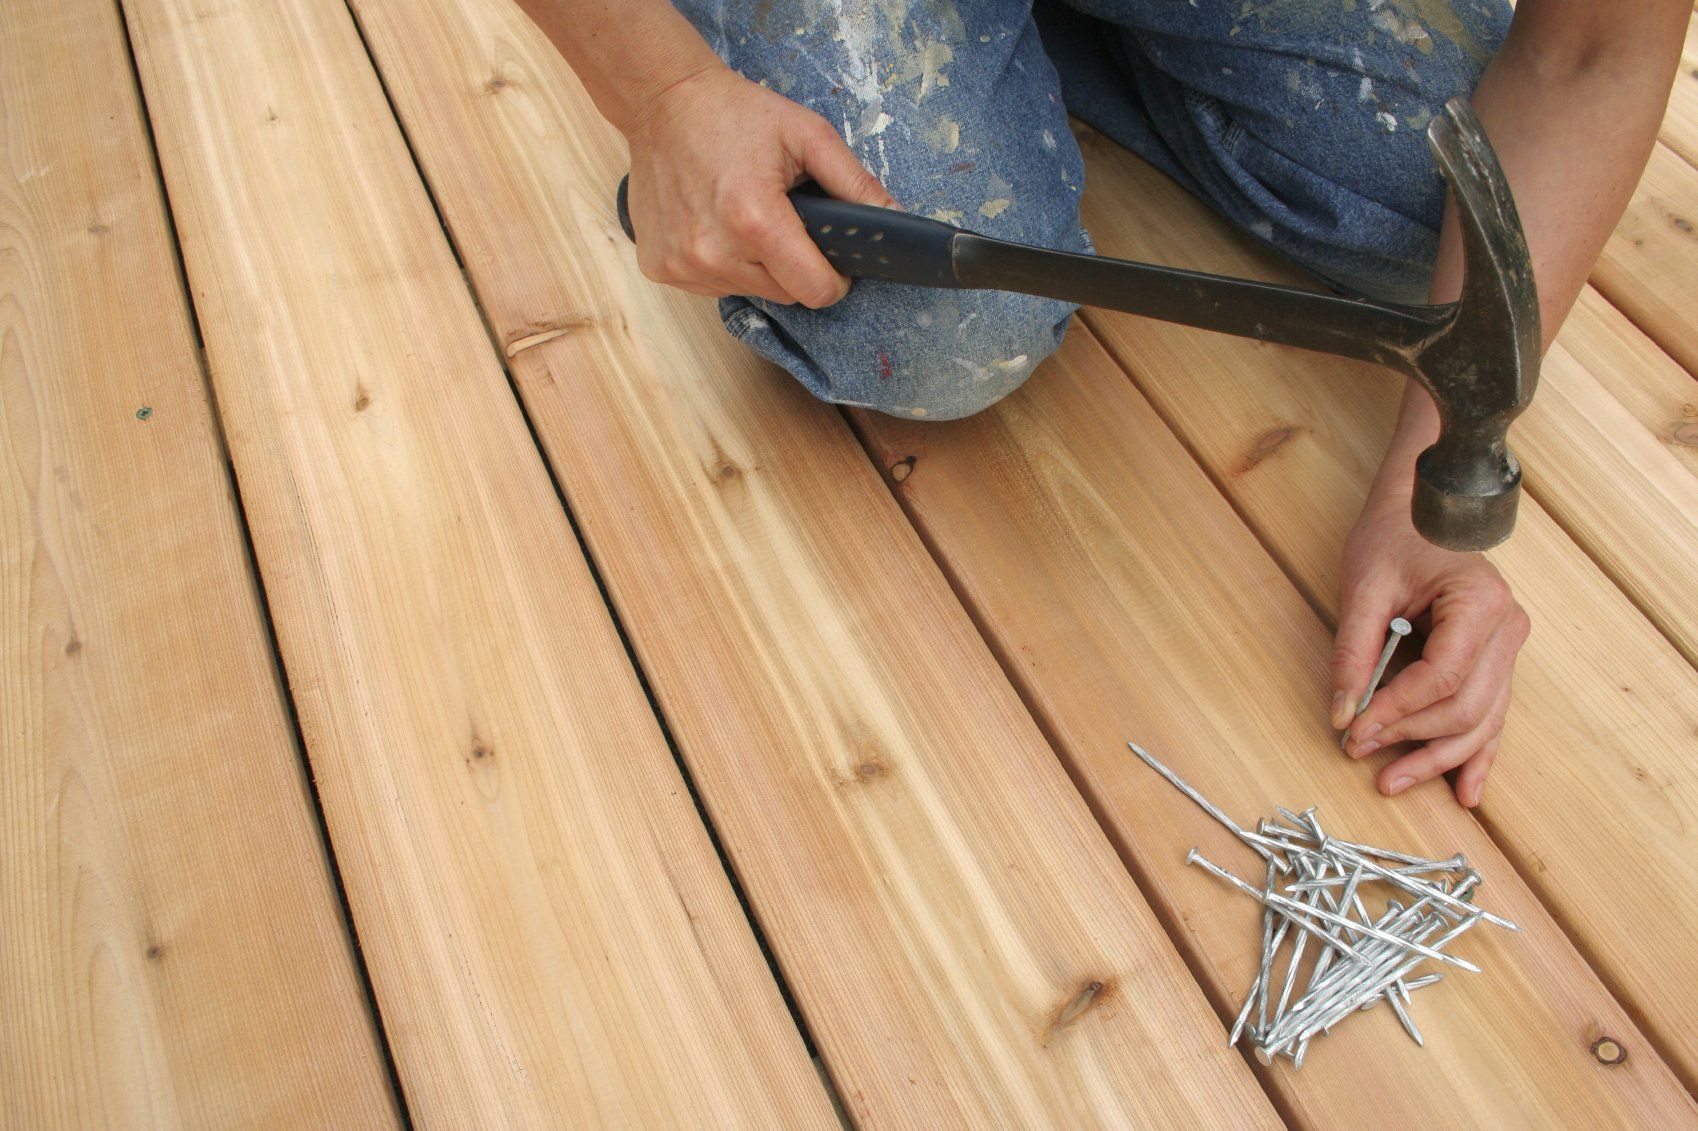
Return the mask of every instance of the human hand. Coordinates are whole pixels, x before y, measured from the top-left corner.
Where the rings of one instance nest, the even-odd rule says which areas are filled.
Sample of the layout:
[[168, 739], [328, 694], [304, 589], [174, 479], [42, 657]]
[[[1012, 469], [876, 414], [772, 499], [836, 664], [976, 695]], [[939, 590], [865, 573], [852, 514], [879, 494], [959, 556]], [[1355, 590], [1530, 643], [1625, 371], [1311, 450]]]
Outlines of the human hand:
[[[1357, 759], [1402, 741], [1422, 744], [1383, 767], [1377, 778], [1381, 792], [1391, 796], [1456, 767], [1455, 792], [1461, 805], [1476, 806], [1496, 753], [1509, 702], [1514, 661], [1529, 632], [1531, 623], [1497, 570], [1482, 555], [1452, 552], [1427, 543], [1412, 527], [1407, 490], [1377, 484], [1345, 546], [1341, 574], [1341, 613], [1332, 666], [1335, 696], [1331, 711], [1334, 728], [1349, 728], [1346, 753]], [[1367, 710], [1352, 723], [1352, 715], [1384, 645], [1388, 622], [1395, 617], [1423, 618], [1427, 638], [1421, 656], [1378, 690]]]
[[780, 304], [800, 303], [811, 308], [827, 307], [846, 295], [850, 282], [836, 271], [811, 240], [786, 193], [809, 176], [835, 198], [892, 208], [896, 203], [823, 117], [721, 65], [688, 77], [657, 95], [628, 131], [631, 150], [629, 201], [640, 267], [647, 278], [705, 296], [752, 295]]

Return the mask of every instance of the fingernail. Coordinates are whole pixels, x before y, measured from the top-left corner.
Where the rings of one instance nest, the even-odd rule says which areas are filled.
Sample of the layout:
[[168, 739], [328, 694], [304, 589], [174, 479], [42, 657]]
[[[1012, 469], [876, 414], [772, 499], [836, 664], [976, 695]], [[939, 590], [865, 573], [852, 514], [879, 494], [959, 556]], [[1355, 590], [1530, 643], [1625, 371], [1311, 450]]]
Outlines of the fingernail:
[[1390, 795], [1397, 795], [1416, 783], [1414, 778], [1407, 776], [1401, 776], [1392, 781], [1389, 788]]
[[1475, 807], [1479, 805], [1484, 786], [1483, 782], [1475, 785], [1470, 792], [1470, 796], [1469, 807]]
[[1351, 718], [1348, 708], [1348, 694], [1343, 691], [1337, 691], [1333, 697], [1330, 714], [1331, 722], [1334, 729], [1343, 730], [1349, 726]]
[[[1374, 723], [1362, 729], [1356, 736], [1357, 741], [1362, 742], [1373, 738], [1384, 729], [1384, 725], [1380, 723]], [[1374, 743], [1376, 748], [1380, 744]]]
[[1372, 753], [1380, 748], [1381, 744], [1375, 741], [1365, 741], [1356, 745], [1354, 757], [1360, 758]]

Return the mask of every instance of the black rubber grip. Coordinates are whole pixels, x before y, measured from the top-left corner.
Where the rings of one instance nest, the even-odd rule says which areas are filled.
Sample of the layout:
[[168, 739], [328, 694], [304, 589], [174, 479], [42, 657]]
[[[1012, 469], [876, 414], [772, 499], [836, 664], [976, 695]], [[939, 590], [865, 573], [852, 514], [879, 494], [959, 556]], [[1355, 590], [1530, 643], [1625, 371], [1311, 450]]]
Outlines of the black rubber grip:
[[[958, 287], [953, 265], [952, 245], [959, 229], [935, 220], [898, 211], [837, 200], [824, 195], [811, 186], [793, 191], [789, 196], [812, 239], [839, 272], [850, 277], [867, 278], [938, 288]], [[628, 177], [621, 180], [615, 197], [619, 221], [628, 238], [636, 240], [628, 209]]]

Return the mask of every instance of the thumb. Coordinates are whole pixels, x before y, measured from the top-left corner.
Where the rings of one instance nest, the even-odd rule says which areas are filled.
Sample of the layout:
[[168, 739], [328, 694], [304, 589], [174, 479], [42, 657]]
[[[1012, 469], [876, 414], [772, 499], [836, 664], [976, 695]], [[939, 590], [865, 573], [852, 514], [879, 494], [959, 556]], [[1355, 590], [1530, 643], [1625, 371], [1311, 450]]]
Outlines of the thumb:
[[1345, 730], [1354, 718], [1356, 705], [1365, 689], [1384, 644], [1385, 626], [1396, 611], [1392, 594], [1381, 587], [1359, 582], [1346, 586], [1342, 596], [1338, 631], [1335, 638], [1331, 667], [1333, 694], [1330, 715], [1333, 728]]
[[863, 166], [858, 158], [830, 125], [821, 119], [818, 128], [811, 132], [802, 154], [802, 163], [806, 172], [815, 179], [830, 196], [841, 200], [893, 209], [900, 207], [878, 179]]

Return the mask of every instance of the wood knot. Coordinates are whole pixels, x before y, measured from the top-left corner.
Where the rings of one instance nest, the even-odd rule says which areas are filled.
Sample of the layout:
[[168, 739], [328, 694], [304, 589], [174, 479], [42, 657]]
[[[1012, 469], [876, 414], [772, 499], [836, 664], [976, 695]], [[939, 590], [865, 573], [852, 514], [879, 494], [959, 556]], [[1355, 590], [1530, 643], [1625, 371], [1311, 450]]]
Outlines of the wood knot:
[[1608, 1036], [1604, 1036], [1594, 1041], [1590, 1047], [1591, 1054], [1600, 1063], [1606, 1065], [1615, 1065], [1623, 1063], [1627, 1058], [1627, 1050], [1620, 1042]]
[[480, 738], [474, 738], [468, 761], [473, 762], [478, 762], [494, 758], [494, 749]]
[[864, 755], [859, 762], [854, 764], [849, 773], [836, 775], [837, 784], [841, 786], [866, 785], [887, 779], [891, 776], [891, 768], [880, 753]]
[[1055, 1032], [1075, 1022], [1088, 1011], [1112, 997], [1116, 987], [1114, 979], [1089, 979], [1067, 1001], [1062, 1004], [1044, 1030], [1042, 1043], [1046, 1045]]
[[1688, 421], [1681, 421], [1673, 424], [1670, 430], [1669, 437], [1670, 441], [1679, 445], [1698, 448], [1698, 422]]
[[150, 942], [145, 951], [146, 958], [151, 961], [159, 961], [163, 956], [165, 952], [165, 948], [162, 944], [155, 942]]
[[100, 235], [108, 232], [111, 230], [110, 226], [100, 221], [96, 220], [91, 222], [87, 227], [87, 233], [93, 235]]
[[1302, 430], [1293, 424], [1270, 429], [1258, 436], [1247, 453], [1238, 470], [1238, 474], [1246, 473], [1274, 454]]
[[75, 656], [81, 651], [83, 646], [81, 640], [73, 634], [63, 649], [66, 656]]
[[1671, 224], [1678, 230], [1687, 234], [1692, 234], [1694, 231], [1694, 226], [1692, 222], [1680, 216], [1675, 216], [1671, 218]]
[[499, 75], [493, 77], [485, 83], [483, 88], [486, 93], [491, 94], [497, 94], [508, 87], [510, 84], [509, 80]]
[[720, 464], [717, 470], [717, 477], [722, 481], [729, 481], [738, 478], [742, 473], [741, 469], [733, 462], [727, 461]]
[[357, 385], [353, 402], [353, 409], [357, 412], [363, 412], [371, 404], [371, 398], [366, 388], [362, 385]]
[[893, 481], [900, 483], [904, 481], [911, 473], [917, 461], [917, 456], [909, 455], [890, 467], [889, 473]]

